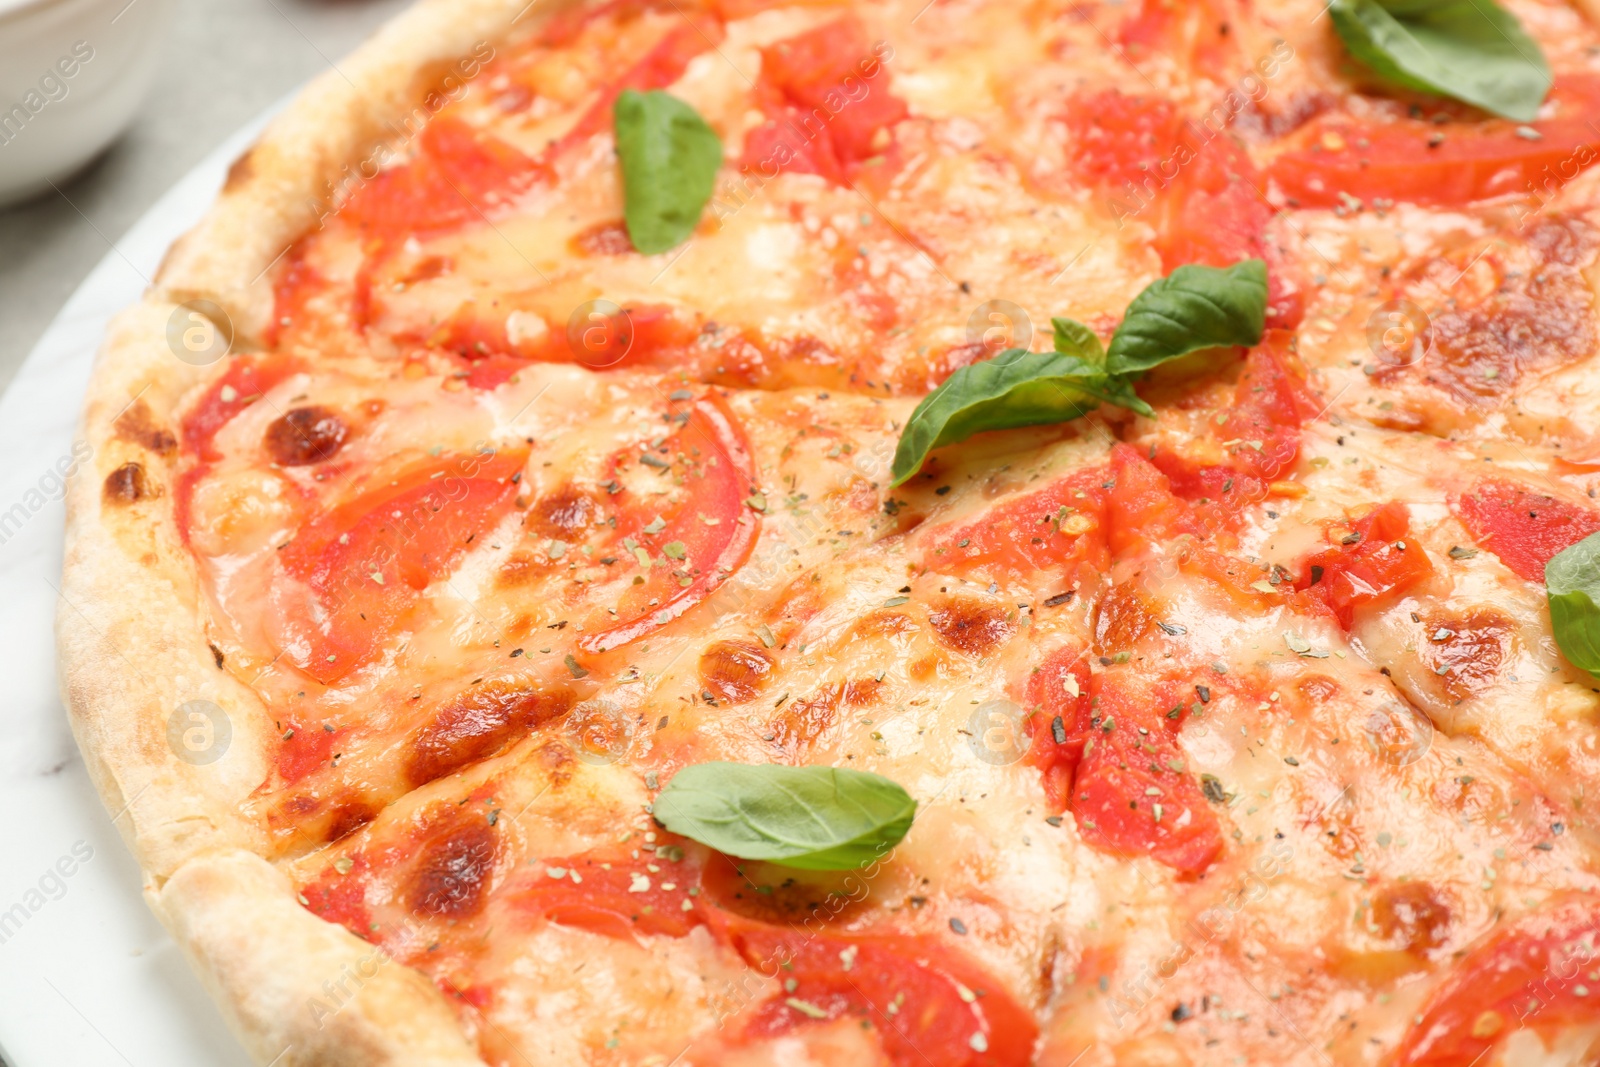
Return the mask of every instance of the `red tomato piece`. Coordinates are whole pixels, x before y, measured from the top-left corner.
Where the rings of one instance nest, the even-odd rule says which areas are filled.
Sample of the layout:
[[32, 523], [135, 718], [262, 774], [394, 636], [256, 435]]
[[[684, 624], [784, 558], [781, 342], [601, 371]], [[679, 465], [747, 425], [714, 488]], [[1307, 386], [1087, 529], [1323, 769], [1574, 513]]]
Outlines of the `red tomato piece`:
[[1204, 531], [1188, 503], [1174, 494], [1168, 478], [1133, 447], [1119, 443], [1112, 449], [1111, 464], [1113, 488], [1110, 493], [1106, 514], [1110, 550], [1113, 558], [1137, 554], [1152, 544], [1161, 545], [1186, 534], [1201, 535]]
[[285, 572], [311, 590], [311, 605], [279, 602], [284, 615], [285, 654], [297, 667], [324, 684], [332, 684], [371, 658], [430, 582], [448, 575], [473, 539], [489, 528], [509, 509], [516, 487], [511, 478], [521, 470], [527, 456], [523, 450], [468, 456], [419, 467], [339, 506], [308, 523], [278, 555]]
[[1469, 492], [1451, 495], [1450, 509], [1467, 528], [1478, 545], [1494, 553], [1512, 572], [1529, 581], [1544, 582], [1544, 565], [1559, 552], [1600, 530], [1600, 512], [1501, 479], [1484, 479]]
[[1319, 413], [1322, 407], [1306, 388], [1303, 377], [1292, 367], [1285, 335], [1275, 333], [1248, 354], [1235, 395], [1235, 401], [1220, 429], [1226, 440], [1238, 440], [1243, 444], [1233, 455], [1235, 466], [1262, 479], [1273, 479], [1296, 461], [1300, 428]]
[[[1398, 118], [1386, 123], [1359, 123], [1332, 113], [1310, 123], [1302, 137], [1302, 146], [1283, 153], [1267, 169], [1278, 195], [1306, 207], [1336, 207], [1345, 194], [1362, 199], [1381, 198], [1425, 204], [1458, 205], [1499, 195], [1552, 192], [1600, 158], [1600, 136], [1588, 120], [1600, 107], [1600, 76], [1585, 73], [1560, 75], [1549, 95], [1557, 110], [1551, 118], [1526, 124], [1496, 118], [1440, 125], [1420, 119]], [[1525, 124], [1540, 132], [1536, 140], [1517, 133]]]
[[722, 23], [714, 18], [695, 23], [685, 17], [682, 23], [670, 29], [656, 45], [620, 77], [602, 88], [597, 99], [569, 132], [551, 147], [546, 158], [552, 158], [601, 131], [611, 129], [615, 102], [625, 89], [643, 92], [664, 88], [679, 80], [692, 60], [723, 40], [725, 33]]
[[[582, 637], [578, 646], [590, 654], [611, 651], [657, 630], [704, 600], [744, 563], [754, 545], [758, 527], [744, 505], [755, 484], [749, 445], [734, 416], [713, 392], [694, 402], [681, 429], [661, 446], [680, 468], [688, 501], [655, 537], [655, 544], [680, 546], [681, 566], [652, 566], [644, 584], [630, 586], [617, 607], [617, 624]], [[654, 515], [622, 501], [626, 513], [617, 528], [617, 538], [637, 534]]]
[[1348, 631], [1357, 610], [1376, 609], [1390, 603], [1434, 574], [1433, 565], [1419, 542], [1409, 538], [1409, 511], [1405, 505], [1392, 501], [1371, 511], [1353, 525], [1352, 531], [1337, 544], [1308, 558], [1303, 564], [1295, 587], [1323, 600]]
[[[1110, 198], [1110, 210], [1119, 217], [1139, 217], [1158, 231], [1154, 244], [1166, 273], [1184, 264], [1227, 266], [1244, 259], [1265, 257], [1264, 231], [1274, 211], [1264, 198], [1265, 182], [1247, 153], [1225, 132], [1219, 135], [1182, 118], [1170, 101], [1105, 90], [1075, 99], [1064, 115], [1073, 167], [1082, 179], [1102, 186]], [[1293, 301], [1273, 271], [1271, 304], [1283, 318], [1294, 319]]]
[[1185, 147], [1198, 145], [1162, 198], [1157, 246], [1165, 273], [1187, 263], [1221, 267], [1246, 259], [1264, 257], [1264, 231], [1274, 212], [1264, 199], [1262, 178], [1247, 154], [1226, 132], [1213, 137], [1189, 124], [1184, 132]]
[[1163, 164], [1171, 160], [1179, 146], [1180, 120], [1174, 106], [1163, 98], [1125, 95], [1114, 88], [1075, 97], [1062, 114], [1069, 137], [1070, 158], [1080, 177], [1119, 192], [1128, 182], [1141, 187], [1147, 181], [1159, 184]]
[[983, 569], [1016, 576], [1065, 567], [1068, 582], [1081, 564], [1102, 571], [1109, 563], [1105, 547], [1104, 510], [1109, 472], [1105, 467], [1078, 470], [1040, 489], [986, 510], [980, 521], [955, 525], [931, 533], [924, 554], [925, 565], [934, 568]]
[[1600, 1015], [1594, 1001], [1594, 977], [1600, 952], [1600, 911], [1592, 897], [1562, 900], [1544, 910], [1502, 927], [1467, 955], [1434, 993], [1395, 1053], [1396, 1067], [1469, 1067], [1480, 1062], [1512, 1032], [1526, 1026], [1542, 1036], [1554, 1035], [1567, 1026], [1593, 1023]]
[[[1098, 744], [1089, 749], [1073, 785], [1072, 808], [1086, 843], [1125, 857], [1146, 855], [1186, 876], [1204, 871], [1221, 851], [1223, 842], [1218, 824], [1199, 789], [1188, 779], [1149, 769], [1157, 757], [1132, 753], [1115, 744]], [[1173, 749], [1155, 746], [1164, 758]], [[1160, 795], [1148, 794], [1151, 788], [1161, 789]]]
[[904, 102], [889, 92], [880, 55], [868, 40], [862, 25], [854, 17], [846, 17], [764, 49], [762, 77], [778, 88], [791, 103], [807, 112], [829, 116], [829, 128], [841, 162], [849, 164], [871, 157], [875, 151], [873, 143], [880, 130], [895, 125], [909, 114]]
[[905, 103], [892, 93], [879, 50], [869, 42], [861, 22], [848, 16], [763, 49], [762, 80], [756, 92], [770, 121], [747, 136], [742, 165], [769, 177], [779, 171], [816, 174], [843, 185], [851, 167], [880, 153], [880, 133], [904, 119], [909, 113]]
[[1089, 662], [1085, 651], [1069, 646], [1051, 655], [1029, 678], [1026, 689], [1031, 739], [1024, 761], [1039, 770], [1049, 806], [1056, 813], [1064, 811], [1070, 799], [1073, 778], [1092, 730]]
[[1086, 843], [1123, 855], [1147, 855], [1189, 877], [1206, 869], [1223, 849], [1220, 824], [1193, 777], [1185, 771], [1182, 753], [1173, 739], [1182, 717], [1167, 718], [1169, 708], [1150, 705], [1157, 695], [1133, 693], [1104, 673], [1093, 678], [1094, 715], [1089, 735], [1072, 787], [1071, 806]]
[[900, 1067], [1023, 1067], [1030, 1063], [1038, 1029], [1033, 1017], [990, 977], [936, 937], [887, 934], [831, 936], [759, 922], [715, 909], [707, 909], [712, 928], [761, 973], [793, 981], [793, 987], [765, 1002], [744, 1022], [746, 1036], [775, 1037], [823, 1020], [855, 1016], [869, 1021], [891, 1063]]
[[182, 421], [181, 428], [184, 447], [201, 460], [215, 461], [223, 457], [212, 446], [216, 434], [237, 415], [260, 399], [263, 394], [300, 369], [298, 363], [289, 357], [274, 352], [234, 356], [223, 376], [212, 383]]
[[448, 230], [480, 219], [514, 198], [544, 172], [543, 166], [513, 147], [454, 118], [442, 116], [431, 121], [420, 134], [416, 156], [408, 162], [382, 171], [352, 194], [340, 210], [340, 217], [391, 241], [413, 233]]
[[584, 351], [573, 356], [589, 366], [605, 367], [610, 366], [627, 367], [650, 366], [675, 370], [683, 366], [688, 349], [701, 334], [698, 324], [687, 320], [669, 306], [648, 305], [627, 307], [625, 316], [608, 332], [604, 332], [598, 348], [592, 349], [583, 341]]
[[742, 881], [729, 859], [713, 854], [707, 863], [692, 844], [683, 860], [657, 864], [661, 870], [649, 873], [644, 862], [591, 854], [539, 861], [507, 895], [515, 907], [540, 918], [619, 939], [635, 940], [642, 935], [682, 937], [701, 924], [760, 973], [794, 980], [793, 988], [756, 1007], [743, 1021], [746, 1038], [774, 1037], [823, 1019], [860, 1016], [869, 1020], [891, 1062], [900, 1067], [1026, 1067], [1038, 1032], [1033, 1017], [981, 969], [935, 937], [880, 933], [834, 936], [740, 913], [731, 898]]
[[1247, 355], [1232, 404], [1222, 412], [1222, 423], [1210, 422], [1209, 429], [1229, 453], [1229, 464], [1192, 464], [1185, 456], [1159, 451], [1153, 463], [1170, 478], [1173, 493], [1196, 504], [1196, 513], [1208, 529], [1219, 529], [1243, 507], [1264, 498], [1268, 483], [1294, 464], [1298, 452], [1301, 426], [1320, 412], [1320, 405], [1307, 389], [1288, 353], [1285, 335], [1274, 332]]
[[772, 109], [777, 115], [747, 135], [741, 166], [769, 179], [782, 172], [819, 175], [834, 184], [843, 185], [847, 180], [829, 128], [813, 121], [800, 109], [784, 105]]
[[1229, 6], [1217, 0], [1204, 0], [1176, 3], [1165, 0], [1141, 0], [1138, 12], [1124, 20], [1117, 32], [1117, 40], [1134, 63], [1150, 55], [1172, 57], [1184, 63], [1190, 74], [1203, 75], [1217, 80], [1238, 75], [1232, 68], [1236, 49], [1231, 31]]
[[586, 854], [582, 856], [540, 859], [534, 869], [519, 877], [519, 884], [508, 891], [508, 899], [518, 910], [563, 925], [622, 940], [636, 940], [642, 935], [681, 937], [703, 922], [696, 900], [688, 894], [689, 887], [699, 885], [699, 865], [692, 860], [653, 864], [661, 869], [651, 874], [644, 860], [629, 860], [625, 854], [598, 856]]

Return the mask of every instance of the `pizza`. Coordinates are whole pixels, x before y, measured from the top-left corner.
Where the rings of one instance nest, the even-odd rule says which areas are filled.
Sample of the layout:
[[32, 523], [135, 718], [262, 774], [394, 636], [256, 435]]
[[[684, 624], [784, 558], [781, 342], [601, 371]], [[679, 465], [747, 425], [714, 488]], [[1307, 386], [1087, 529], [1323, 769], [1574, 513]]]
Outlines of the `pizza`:
[[1600, 850], [1589, 787], [1600, 780], [1600, 304], [1600, 30], [1593, 11], [1556, 0], [1407, 4], [1360, 0], [586, 0], [422, 0], [305, 91], [234, 166], [203, 222], [173, 246], [148, 294], [114, 321], [90, 383], [82, 430], [94, 453], [72, 485], [58, 632], [65, 704], [98, 790], [145, 872], [146, 895], [257, 1062], [287, 1065], [790, 1065], [1175, 1067], [1217, 1064], [1573, 1067], [1600, 1062]]

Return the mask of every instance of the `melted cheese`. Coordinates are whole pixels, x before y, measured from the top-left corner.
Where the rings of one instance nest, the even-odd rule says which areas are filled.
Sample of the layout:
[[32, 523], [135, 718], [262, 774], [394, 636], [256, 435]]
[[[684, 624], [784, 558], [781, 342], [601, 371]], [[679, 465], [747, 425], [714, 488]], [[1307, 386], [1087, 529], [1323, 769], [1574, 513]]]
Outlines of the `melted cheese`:
[[[662, 933], [641, 907], [618, 931], [528, 903], [580, 887], [572, 857], [607, 856], [656, 907], [696, 915], [694, 870], [727, 860], [673, 844], [647, 816], [649, 800], [681, 766], [715, 759], [856, 767], [895, 778], [922, 806], [906, 841], [869, 875], [807, 875], [747, 864], [768, 891], [851, 901], [821, 919], [830, 937], [890, 931], [960, 955], [1038, 1022], [1037, 1064], [1387, 1063], [1457, 960], [1555, 899], [1599, 890], [1586, 790], [1600, 771], [1600, 696], [1554, 647], [1541, 592], [1473, 543], [1449, 501], [1489, 469], [1547, 481], [1573, 500], [1594, 486], [1594, 181], [1580, 178], [1532, 215], [1505, 201], [1459, 208], [1282, 209], [1259, 236], [1276, 278], [1299, 279], [1306, 312], [1294, 346], [1319, 410], [1295, 431], [1299, 451], [1222, 524], [1152, 540], [1094, 510], [1027, 511], [1066, 478], [1115, 493], [1113, 445], [1229, 469], [1252, 443], [1217, 435], [1238, 406], [1234, 362], [1217, 357], [1200, 379], [1147, 382], [1154, 419], [1108, 409], [1071, 425], [984, 435], [943, 453], [904, 489], [887, 488], [895, 442], [918, 397], [983, 351], [985, 301], [1011, 301], [1039, 349], [1056, 314], [1109, 331], [1135, 294], [1161, 272], [1167, 203], [1120, 216], [1119, 194], [1083, 178], [1068, 109], [1109, 90], [1156, 97], [1197, 118], [1237, 97], [1234, 131], [1262, 166], [1319, 110], [1382, 118], [1400, 106], [1355, 93], [1317, 4], [1149, 6], [908, 0], [861, 9], [870, 39], [891, 43], [881, 82], [910, 108], [850, 185], [799, 172], [755, 181], [734, 166], [761, 114], [762, 49], [833, 21], [834, 4], [785, 6], [740, 17], [669, 86], [722, 132], [730, 158], [700, 229], [679, 253], [645, 258], [620, 245], [621, 194], [609, 129], [543, 156], [575, 128], [622, 61], [640, 58], [682, 21], [672, 10], [603, 14], [561, 47], [520, 40], [446, 114], [547, 164], [551, 173], [475, 222], [370, 248], [371, 233], [336, 215], [296, 251], [303, 300], [286, 302], [279, 347], [305, 364], [224, 425], [192, 486], [189, 541], [208, 583], [213, 637], [285, 729], [284, 756], [251, 805], [314, 910], [379, 944], [453, 995], [489, 1063], [853, 1064], [894, 1062], [855, 1017], [760, 1029], [785, 983], [754, 971], [709, 923]], [[522, 457], [510, 504], [424, 582], [360, 668], [318, 684], [304, 622], [332, 610], [283, 558], [308, 527], [440, 458], [485, 455]], [[1131, 807], [1165, 831], [1217, 823], [1216, 858], [1185, 873], [1150, 849], [1108, 847], [1105, 828], [1055, 802], [1020, 730], [1036, 675], [1059, 649], [1082, 650], [1096, 691], [1180, 692], [1150, 720], [1173, 744]], [[1386, 502], [1403, 503], [1429, 577], [1340, 621], [1295, 589], [1299, 565]], [[749, 530], [749, 554], [687, 610], [617, 648], [584, 644], [638, 608], [633, 590], [665, 572], [695, 580], [654, 535], [678, 514]], [[680, 330], [669, 356], [591, 370], [560, 347], [575, 313], [598, 298]], [[695, 515], [726, 449], [657, 458], [694, 404], [725, 404], [751, 452], [738, 510]], [[339, 413], [349, 438], [326, 463], [272, 464], [272, 427], [309, 403]], [[1512, 4], [1561, 70], [1577, 70], [1597, 34], [1559, 4]], [[1512, 1032], [1491, 1062], [1566, 1064], [1593, 1058], [1593, 1026]], [[1011, 522], [1023, 553], [1122, 537], [1101, 568], [1035, 552], [1027, 569], [973, 558], [966, 542]], [[1437, 348], [1385, 361], [1386, 303], [1420, 307]], [[1282, 43], [1290, 58], [1261, 95], [1242, 80]], [[473, 382], [484, 365], [536, 352], [495, 382]], [[664, 525], [623, 539], [612, 532], [653, 510]], [[1126, 28], [1148, 14], [1159, 48]], [[1197, 232], [1233, 219], [1179, 219]]]

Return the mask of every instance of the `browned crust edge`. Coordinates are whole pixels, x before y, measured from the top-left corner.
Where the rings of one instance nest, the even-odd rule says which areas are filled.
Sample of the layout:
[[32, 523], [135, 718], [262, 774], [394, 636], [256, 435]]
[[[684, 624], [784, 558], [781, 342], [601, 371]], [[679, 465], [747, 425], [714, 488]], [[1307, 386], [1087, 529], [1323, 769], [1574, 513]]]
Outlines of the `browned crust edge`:
[[[241, 813], [241, 805], [266, 776], [271, 715], [254, 692], [219, 666], [206, 637], [206, 611], [194, 565], [180, 536], [173, 507], [179, 406], [219, 368], [197, 367], [175, 358], [168, 329], [184, 300], [210, 299], [229, 317], [237, 350], [259, 340], [272, 312], [272, 266], [331, 209], [343, 175], [416, 123], [427, 92], [487, 59], [485, 49], [575, 0], [420, 0], [349, 57], [312, 82], [231, 169], [227, 184], [203, 220], [171, 247], [150, 292], [113, 321], [90, 378], [68, 491], [64, 565], [56, 623], [61, 691], [75, 735], [104, 803], [145, 872], [148, 902], [176, 938], [256, 1062], [287, 1067], [452, 1067], [482, 1064], [444, 997], [421, 974], [383, 958], [380, 950], [301, 908], [289, 879], [265, 860], [262, 829]], [[169, 739], [173, 714], [192, 700], [216, 706], [232, 730], [231, 744], [209, 764], [179, 757]]]

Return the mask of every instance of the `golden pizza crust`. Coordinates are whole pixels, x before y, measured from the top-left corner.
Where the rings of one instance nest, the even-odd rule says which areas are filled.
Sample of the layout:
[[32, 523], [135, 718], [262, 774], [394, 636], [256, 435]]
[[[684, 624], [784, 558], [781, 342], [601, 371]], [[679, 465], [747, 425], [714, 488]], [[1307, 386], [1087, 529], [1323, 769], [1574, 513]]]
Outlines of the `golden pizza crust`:
[[273, 288], [268, 272], [290, 247], [337, 207], [337, 192], [348, 179], [347, 166], [359, 167], [379, 157], [407, 131], [416, 132], [428, 94], [452, 78], [470, 77], [485, 61], [485, 50], [507, 34], [574, 5], [572, 0], [422, 0], [332, 69], [315, 79], [232, 167], [225, 188], [204, 219], [169, 250], [156, 279], [158, 289], [176, 301], [209, 298], [225, 309], [239, 338], [259, 339], [272, 314]]
[[483, 1067], [442, 996], [423, 976], [337, 925], [322, 921], [299, 905], [289, 878], [253, 853], [229, 850], [196, 858], [146, 894], [257, 1061], [287, 1067], [384, 1067], [403, 1064], [418, 1067]]
[[[69, 486], [63, 578], [57, 621], [62, 694], [74, 732], [104, 802], [147, 875], [149, 900], [191, 958], [245, 1045], [260, 1063], [319, 1065], [481, 1065], [443, 996], [415, 971], [388, 962], [334, 1013], [318, 1009], [324, 982], [371, 967], [375, 948], [303, 910], [287, 878], [252, 852], [263, 846], [261, 828], [241, 814], [241, 805], [268, 774], [270, 716], [258, 696], [222, 667], [207, 639], [197, 571], [180, 537], [173, 508], [179, 428], [174, 415], [186, 395], [215, 373], [179, 359], [171, 337], [190, 322], [180, 302], [208, 298], [233, 319], [234, 351], [248, 350], [268, 321], [274, 297], [267, 269], [333, 205], [328, 196], [347, 165], [358, 163], [413, 118], [425, 95], [506, 35], [571, 5], [569, 0], [423, 0], [305, 90], [232, 169], [226, 187], [201, 223], [171, 248], [151, 292], [114, 320], [91, 377], [79, 435], [93, 451]], [[188, 747], [184, 731], [220, 717], [232, 737], [216, 760], [217, 727]]]
[[[165, 331], [173, 306], [151, 296], [115, 319], [91, 380], [81, 431], [94, 453], [68, 488], [66, 542], [57, 629], [63, 697], [77, 738], [103, 798], [146, 872], [162, 880], [191, 856], [221, 848], [252, 848], [259, 836], [239, 813], [239, 805], [265, 776], [265, 718], [259, 698], [217, 663], [206, 638], [196, 570], [180, 539], [172, 507], [177, 428], [169, 415], [180, 396], [200, 379], [202, 370], [176, 360], [166, 346]], [[215, 761], [198, 745], [193, 753], [169, 743], [168, 722], [181, 705], [202, 700], [225, 716], [233, 738]]]

